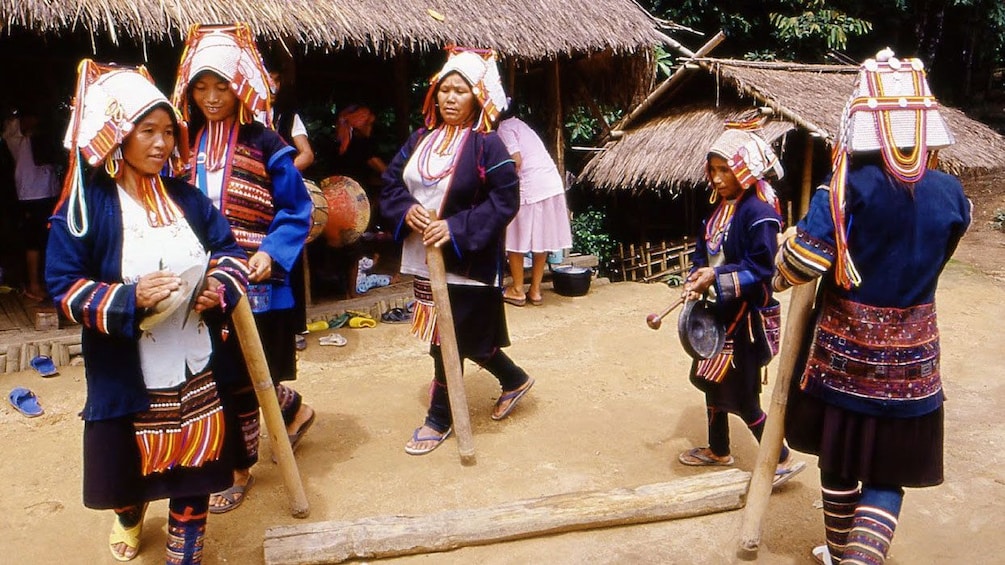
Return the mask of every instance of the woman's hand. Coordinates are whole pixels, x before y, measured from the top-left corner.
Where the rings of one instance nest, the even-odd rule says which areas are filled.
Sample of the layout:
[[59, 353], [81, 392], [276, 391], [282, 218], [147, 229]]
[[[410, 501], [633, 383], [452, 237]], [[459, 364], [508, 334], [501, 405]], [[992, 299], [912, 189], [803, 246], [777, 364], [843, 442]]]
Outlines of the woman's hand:
[[715, 277], [715, 270], [711, 267], [701, 267], [693, 272], [688, 276], [684, 285], [684, 289], [683, 296], [688, 300], [697, 300], [704, 294], [714, 281]]
[[425, 208], [418, 204], [413, 204], [406, 213], [405, 220], [406, 224], [413, 230], [418, 233], [424, 233], [431, 221], [431, 217]]
[[267, 253], [262, 251], [258, 251], [249, 259], [248, 263], [250, 272], [248, 277], [249, 281], [256, 283], [266, 279], [271, 276], [272, 268], [272, 257]]
[[222, 299], [223, 285], [216, 279], [212, 277], [206, 277], [202, 290], [197, 299], [193, 309], [198, 313], [218, 307], [222, 305]]
[[450, 241], [451, 237], [448, 224], [445, 220], [435, 220], [430, 222], [423, 233], [423, 243], [427, 246], [432, 245], [435, 247], [440, 247], [444, 244]]
[[181, 279], [169, 270], [160, 270], [141, 276], [135, 287], [136, 301], [136, 308], [145, 309], [153, 308], [158, 303], [168, 297], [172, 291], [179, 289], [181, 286]]

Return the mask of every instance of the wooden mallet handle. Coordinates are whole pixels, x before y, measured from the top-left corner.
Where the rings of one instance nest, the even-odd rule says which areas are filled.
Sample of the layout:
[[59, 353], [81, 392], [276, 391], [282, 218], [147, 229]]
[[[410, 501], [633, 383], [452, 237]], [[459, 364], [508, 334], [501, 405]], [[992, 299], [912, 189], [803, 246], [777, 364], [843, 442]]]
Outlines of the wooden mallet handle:
[[[472, 465], [476, 463], [469, 412], [463, 380], [461, 360], [459, 353], [447, 287], [445, 266], [441, 249], [433, 245], [426, 245], [426, 258], [436, 312], [436, 323], [445, 371], [449, 401], [453, 423], [453, 427], [458, 439], [458, 450], [462, 465]], [[428, 210], [431, 221], [436, 221], [436, 211]]]
[[647, 325], [653, 330], [657, 330], [661, 327], [662, 319], [666, 317], [672, 311], [683, 303], [686, 298], [683, 296], [674, 302], [659, 314], [652, 313], [647, 316], [646, 321]]
[[235, 329], [255, 392], [262, 410], [264, 422], [270, 436], [287, 492], [293, 517], [304, 518], [309, 515], [309, 506], [287, 433], [269, 369], [253, 314], [246, 296], [242, 296], [232, 315]]

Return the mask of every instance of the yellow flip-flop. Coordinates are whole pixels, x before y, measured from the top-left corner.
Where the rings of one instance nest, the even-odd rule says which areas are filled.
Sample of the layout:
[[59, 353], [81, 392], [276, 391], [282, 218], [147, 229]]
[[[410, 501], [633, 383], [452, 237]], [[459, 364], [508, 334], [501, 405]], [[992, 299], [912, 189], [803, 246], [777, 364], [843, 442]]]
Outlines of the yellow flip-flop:
[[[143, 515], [135, 526], [127, 529], [121, 523], [117, 514], [114, 518], [111, 532], [109, 536], [109, 550], [113, 557], [118, 561], [123, 562], [130, 561], [136, 557], [139, 553], [140, 539], [143, 527]], [[131, 556], [126, 556], [118, 554], [115, 550], [114, 546], [121, 543], [136, 552]], [[146, 505], [144, 505], [143, 514], [145, 514]]]

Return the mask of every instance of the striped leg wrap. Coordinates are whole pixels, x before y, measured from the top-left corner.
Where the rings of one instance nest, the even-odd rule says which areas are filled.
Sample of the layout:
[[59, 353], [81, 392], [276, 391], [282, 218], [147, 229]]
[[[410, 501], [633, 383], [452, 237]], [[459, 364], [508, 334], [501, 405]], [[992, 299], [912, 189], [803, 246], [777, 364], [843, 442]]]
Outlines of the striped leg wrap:
[[821, 488], [822, 495], [826, 541], [833, 563], [836, 565], [844, 554], [849, 533], [851, 529], [855, 513], [861, 494], [857, 485], [852, 489]]
[[897, 523], [897, 517], [880, 508], [868, 507], [860, 507], [856, 512], [852, 529], [848, 536], [847, 544], [841, 563], [845, 564], [866, 565], [882, 565], [885, 561]]
[[169, 512], [166, 565], [197, 565], [202, 563], [202, 553], [206, 526], [208, 506], [208, 496], [201, 497], [187, 497], [179, 499], [171, 499], [169, 505]]
[[282, 413], [284, 423], [288, 425], [293, 422], [298, 411], [302, 403], [302, 396], [294, 390], [282, 384], [279, 384], [275, 386], [278, 403]]

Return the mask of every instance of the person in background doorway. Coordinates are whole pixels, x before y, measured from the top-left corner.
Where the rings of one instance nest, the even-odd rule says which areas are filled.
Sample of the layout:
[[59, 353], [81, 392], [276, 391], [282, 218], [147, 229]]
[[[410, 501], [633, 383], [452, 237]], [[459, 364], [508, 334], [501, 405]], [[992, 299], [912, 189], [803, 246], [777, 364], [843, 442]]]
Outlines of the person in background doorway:
[[18, 203], [19, 229], [25, 250], [26, 279], [25, 298], [35, 302], [46, 300], [47, 295], [43, 281], [44, 253], [46, 247], [48, 228], [48, 217], [52, 212], [59, 193], [59, 175], [56, 164], [59, 155], [53, 148], [54, 143], [44, 129], [36, 112], [30, 109], [26, 109], [4, 121], [3, 138], [15, 162], [14, 177]]

